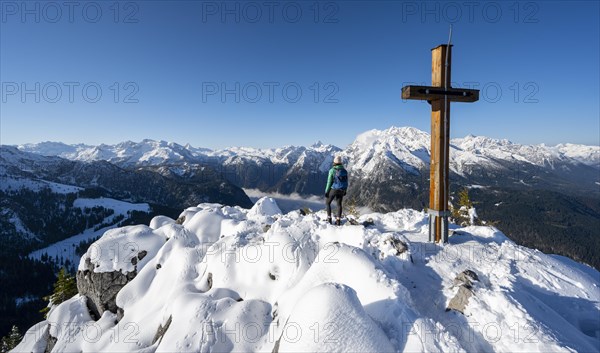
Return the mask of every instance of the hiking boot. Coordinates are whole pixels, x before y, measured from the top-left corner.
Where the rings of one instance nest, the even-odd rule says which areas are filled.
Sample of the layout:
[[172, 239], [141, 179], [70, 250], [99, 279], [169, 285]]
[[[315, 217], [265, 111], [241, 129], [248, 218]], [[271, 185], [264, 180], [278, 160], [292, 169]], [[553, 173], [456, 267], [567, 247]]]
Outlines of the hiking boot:
[[329, 217], [328, 216], [327, 221], [329, 224], [332, 224], [332, 219], [333, 218]]

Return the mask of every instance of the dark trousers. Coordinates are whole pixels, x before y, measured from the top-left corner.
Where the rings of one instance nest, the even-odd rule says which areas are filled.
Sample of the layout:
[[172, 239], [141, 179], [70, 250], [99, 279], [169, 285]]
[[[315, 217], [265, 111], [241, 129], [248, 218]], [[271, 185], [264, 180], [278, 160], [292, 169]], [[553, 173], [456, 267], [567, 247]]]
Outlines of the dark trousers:
[[331, 204], [334, 199], [336, 200], [337, 204], [337, 218], [341, 219], [342, 211], [342, 205], [344, 194], [344, 190], [338, 189], [331, 189], [329, 193], [329, 197], [327, 198], [326, 203], [327, 214], [328, 218], [331, 218]]

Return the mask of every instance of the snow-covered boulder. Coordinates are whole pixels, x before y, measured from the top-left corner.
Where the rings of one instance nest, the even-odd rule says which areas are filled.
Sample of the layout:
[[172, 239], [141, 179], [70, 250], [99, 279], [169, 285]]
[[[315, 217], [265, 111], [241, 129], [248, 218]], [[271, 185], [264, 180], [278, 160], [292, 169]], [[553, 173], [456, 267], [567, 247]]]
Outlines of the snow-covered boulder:
[[165, 225], [175, 223], [176, 221], [166, 216], [155, 216], [150, 222], [149, 226], [150, 228], [155, 230]]
[[[283, 330], [278, 348], [278, 352], [329, 352], [333, 351], [346, 352], [395, 352], [396, 350], [379, 325], [367, 314], [353, 289], [347, 286], [335, 283], [325, 283], [309, 290], [297, 303]], [[338, 324], [345, 321], [344, 325]]]
[[272, 224], [275, 216], [283, 214], [281, 210], [274, 199], [269, 197], [263, 197], [257, 201], [253, 207], [248, 211], [247, 217], [260, 223], [268, 224]]
[[116, 314], [118, 310], [115, 300], [119, 291], [136, 276], [138, 272], [148, 263], [149, 259], [153, 258], [165, 242], [167, 238], [163, 235], [155, 232], [149, 227], [140, 225], [120, 228], [107, 231], [99, 240], [93, 243], [81, 259], [76, 277], [79, 294], [87, 298], [87, 305], [91, 313], [98, 319], [106, 310]]

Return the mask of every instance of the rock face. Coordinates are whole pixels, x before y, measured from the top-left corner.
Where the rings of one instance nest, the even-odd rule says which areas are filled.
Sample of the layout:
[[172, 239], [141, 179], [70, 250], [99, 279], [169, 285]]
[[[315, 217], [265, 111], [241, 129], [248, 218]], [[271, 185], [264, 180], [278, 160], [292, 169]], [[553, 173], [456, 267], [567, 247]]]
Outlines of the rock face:
[[458, 286], [458, 291], [454, 297], [451, 300], [447, 307], [446, 311], [453, 310], [457, 311], [463, 314], [466, 307], [468, 303], [469, 298], [473, 295], [473, 282], [479, 281], [477, 274], [473, 271], [469, 270], [465, 270], [457, 275], [454, 281], [454, 286]]
[[[118, 310], [116, 303], [116, 296], [121, 289], [136, 276], [137, 270], [124, 274], [118, 271], [98, 273], [94, 272], [94, 266], [87, 257], [85, 263], [85, 270], [77, 272], [77, 286], [79, 294], [87, 297], [87, 306], [91, 315], [98, 320], [106, 310], [116, 314]], [[140, 254], [132, 259], [138, 259]]]
[[[86, 299], [86, 306], [93, 319], [98, 320], [106, 310], [117, 315], [117, 320], [123, 317], [124, 313], [116, 304], [117, 295], [126, 284], [133, 280], [136, 276], [165, 243], [168, 238], [162, 231], [141, 225], [137, 225], [108, 230], [104, 235], [90, 246], [80, 261], [76, 277], [78, 293]], [[167, 224], [163, 227], [170, 229], [171, 225]]]
[[152, 341], [152, 345], [153, 345], [162, 338], [168, 329], [172, 321], [172, 316], [169, 316], [168, 320], [167, 321], [164, 325], [160, 324], [155, 335]]
[[57, 338], [50, 335], [49, 332], [49, 326], [44, 335], [47, 336], [46, 343], [47, 341], [46, 346], [44, 352], [45, 353], [51, 353], [51, 352], [56, 344], [58, 339]]

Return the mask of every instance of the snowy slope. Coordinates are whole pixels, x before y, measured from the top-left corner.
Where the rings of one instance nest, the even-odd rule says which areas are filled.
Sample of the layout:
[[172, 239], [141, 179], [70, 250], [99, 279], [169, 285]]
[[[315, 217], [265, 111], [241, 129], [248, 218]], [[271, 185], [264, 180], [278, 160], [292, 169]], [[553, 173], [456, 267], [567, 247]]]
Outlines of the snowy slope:
[[[326, 351], [379, 352], [403, 351], [418, 352], [461, 352], [490, 351], [533, 352], [600, 351], [600, 272], [562, 257], [548, 255], [516, 245], [495, 228], [475, 227], [456, 229], [448, 244], [442, 246], [427, 243], [427, 214], [411, 210], [361, 216], [361, 221], [372, 219], [373, 226], [332, 226], [323, 221], [323, 213], [302, 215], [297, 211], [282, 215], [273, 199], [263, 198], [250, 210], [213, 204], [204, 204], [186, 209], [178, 222], [164, 217], [155, 218], [149, 226], [131, 226], [107, 232], [81, 259], [80, 270], [91, 264], [96, 272], [136, 272], [136, 276], [119, 291], [115, 303], [124, 311], [118, 316], [107, 310], [97, 322], [89, 315], [85, 297], [78, 295], [52, 309], [48, 318], [29, 330], [15, 352], [44, 352], [49, 336], [57, 338], [53, 351], [186, 352], [303, 352]], [[463, 315], [445, 308], [458, 289], [452, 284], [456, 275], [467, 269], [474, 271], [479, 278]], [[147, 251], [142, 261], [132, 262], [129, 248]]]
[[[75, 248], [80, 242], [89, 240], [102, 235], [106, 231], [116, 226], [112, 225], [96, 230], [92, 228], [87, 229], [79, 234], [74, 234], [68, 238], [52, 244], [47, 247], [37, 250], [29, 254], [29, 257], [40, 260], [43, 254], [52, 258], [68, 260], [72, 263], [77, 264], [79, 260], [75, 252]], [[95, 199], [83, 198], [79, 198], [74, 201], [73, 206], [81, 208], [91, 208], [98, 206], [114, 210], [113, 214], [105, 218], [101, 223], [108, 224], [113, 224], [116, 217], [121, 216], [127, 217], [129, 212], [133, 211], [150, 212], [150, 207], [147, 203], [135, 204], [109, 198], [99, 198]]]
[[82, 190], [82, 188], [76, 186], [57, 183], [45, 180], [41, 180], [13, 177], [15, 176], [0, 175], [0, 190], [6, 192], [12, 192], [24, 189], [33, 190], [31, 191], [38, 192], [44, 189], [49, 189], [51, 192], [61, 194], [75, 193]]

